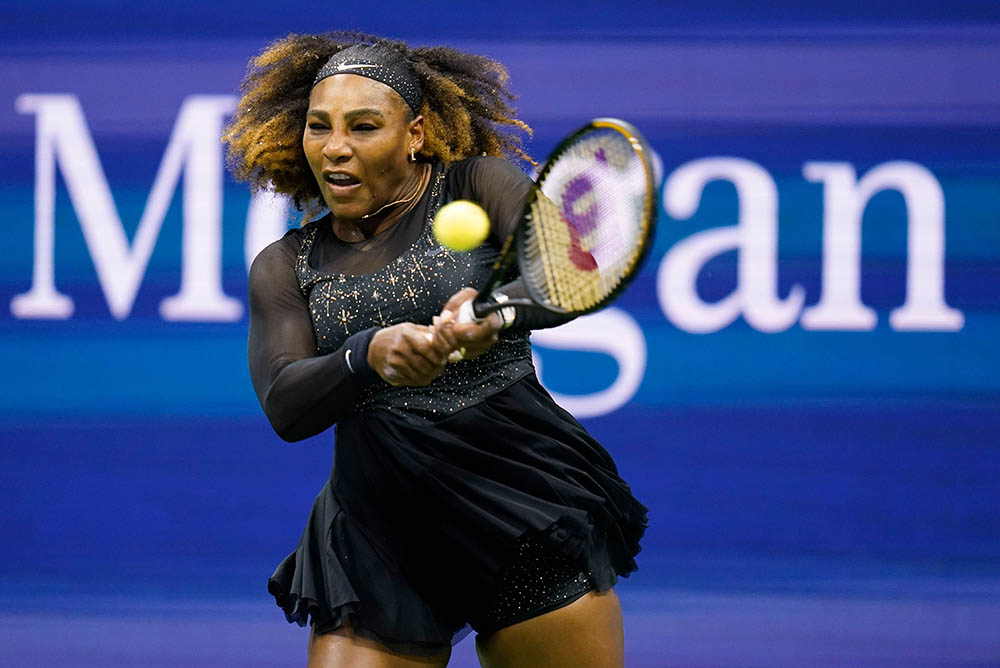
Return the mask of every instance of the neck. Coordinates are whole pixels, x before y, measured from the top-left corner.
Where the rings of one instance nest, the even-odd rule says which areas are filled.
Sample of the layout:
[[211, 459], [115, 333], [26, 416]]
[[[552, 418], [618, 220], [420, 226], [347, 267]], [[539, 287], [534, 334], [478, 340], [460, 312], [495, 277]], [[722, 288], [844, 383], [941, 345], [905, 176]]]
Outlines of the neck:
[[427, 186], [431, 170], [429, 163], [417, 163], [411, 172], [409, 177], [400, 189], [400, 197], [357, 220], [332, 219], [333, 229], [338, 238], [350, 242], [362, 241], [374, 237], [388, 229], [399, 220], [416, 205]]

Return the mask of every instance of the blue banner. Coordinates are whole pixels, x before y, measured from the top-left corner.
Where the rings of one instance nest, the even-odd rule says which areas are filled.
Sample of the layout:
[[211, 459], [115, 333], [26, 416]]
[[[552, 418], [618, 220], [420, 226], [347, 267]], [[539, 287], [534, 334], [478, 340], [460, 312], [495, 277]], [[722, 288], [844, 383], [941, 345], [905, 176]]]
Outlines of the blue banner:
[[[1000, 11], [940, 3], [820, 3], [783, 14], [726, 1], [698, 9], [644, 2], [600, 9], [559, 2], [414, 12], [399, 2], [356, 26], [420, 43], [443, 43], [492, 56], [509, 67], [521, 117], [535, 129], [528, 150], [542, 158], [562, 135], [595, 116], [622, 116], [643, 130], [655, 151], [661, 211], [655, 244], [640, 277], [612, 307], [533, 337], [541, 380], [606, 445], [651, 515], [638, 573], [617, 588], [625, 605], [629, 665], [986, 665], [1000, 660], [997, 585], [1000, 568], [1000, 224]], [[282, 620], [262, 586], [275, 565], [296, 544], [313, 497], [329, 473], [333, 433], [290, 446], [273, 435], [258, 406], [246, 368], [246, 273], [255, 253], [302, 219], [286, 201], [264, 194], [252, 197], [225, 172], [220, 131], [233, 111], [246, 61], [281, 33], [329, 28], [305, 8], [286, 8], [277, 23], [271, 7], [252, 2], [122, 8], [104, 1], [91, 11], [54, 1], [13, 4], [0, 32], [0, 207], [7, 231], [0, 252], [0, 475], [1, 613], [9, 652], [0, 665], [236, 665], [285, 663], [306, 641]], [[256, 648], [199, 636], [229, 621], [259, 638]], [[189, 650], [168, 650], [142, 636], [144, 628]], [[467, 642], [452, 665], [476, 665]]]

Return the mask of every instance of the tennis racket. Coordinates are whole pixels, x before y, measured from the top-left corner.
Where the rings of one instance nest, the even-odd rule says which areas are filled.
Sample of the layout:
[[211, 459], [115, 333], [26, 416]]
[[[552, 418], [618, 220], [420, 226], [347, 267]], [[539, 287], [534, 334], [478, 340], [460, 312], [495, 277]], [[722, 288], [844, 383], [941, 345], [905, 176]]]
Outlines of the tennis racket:
[[[563, 314], [581, 315], [597, 310], [616, 298], [635, 277], [650, 247], [658, 208], [658, 202], [652, 167], [652, 153], [639, 131], [626, 121], [598, 117], [564, 138], [549, 155], [527, 200], [520, 223], [504, 242], [490, 275], [474, 299], [464, 303], [457, 316], [459, 322], [479, 322], [490, 313], [510, 306], [540, 308]], [[494, 292], [508, 280], [508, 272], [516, 258], [530, 299], [495, 300]], [[451, 360], [462, 359], [460, 351], [455, 351]]]

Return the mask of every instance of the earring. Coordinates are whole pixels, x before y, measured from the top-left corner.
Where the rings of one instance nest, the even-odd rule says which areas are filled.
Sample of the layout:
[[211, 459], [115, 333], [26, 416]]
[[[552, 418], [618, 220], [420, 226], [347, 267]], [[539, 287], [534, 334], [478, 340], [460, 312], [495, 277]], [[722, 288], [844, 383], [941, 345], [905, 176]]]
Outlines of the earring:
[[416, 161], [415, 154], [415, 149], [412, 145], [410, 148], [410, 161], [414, 162]]

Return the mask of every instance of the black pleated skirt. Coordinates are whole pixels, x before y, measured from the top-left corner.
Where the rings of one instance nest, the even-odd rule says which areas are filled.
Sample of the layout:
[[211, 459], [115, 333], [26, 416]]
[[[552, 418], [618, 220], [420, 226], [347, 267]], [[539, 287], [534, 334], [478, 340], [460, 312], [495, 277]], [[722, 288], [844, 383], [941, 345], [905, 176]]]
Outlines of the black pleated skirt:
[[499, 575], [526, 536], [576, 561], [598, 591], [605, 591], [637, 568], [634, 559], [647, 524], [647, 508], [635, 499], [606, 450], [569, 414], [558, 406], [532, 374], [480, 403], [432, 423], [377, 409], [344, 420], [337, 426], [334, 465], [330, 479], [318, 495], [297, 549], [278, 566], [267, 586], [290, 622], [314, 624], [317, 632], [333, 631], [349, 616], [355, 631], [403, 653], [437, 652], [463, 635], [461, 631], [492, 601], [500, 586]]

